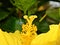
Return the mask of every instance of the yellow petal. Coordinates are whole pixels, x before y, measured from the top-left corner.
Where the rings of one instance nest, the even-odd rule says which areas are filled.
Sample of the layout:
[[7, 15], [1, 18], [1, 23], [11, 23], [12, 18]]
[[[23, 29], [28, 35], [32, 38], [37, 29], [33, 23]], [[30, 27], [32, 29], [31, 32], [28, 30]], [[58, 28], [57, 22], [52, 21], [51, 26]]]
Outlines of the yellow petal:
[[9, 45], [15, 45], [14, 38], [10, 36], [11, 35], [6, 32], [4, 32], [5, 39], [6, 39]]
[[46, 33], [39, 34], [36, 38], [32, 40], [31, 45], [60, 45], [60, 25], [58, 24], [59, 25], [53, 24], [49, 26], [50, 28], [50, 30]]
[[0, 45], [8, 45], [8, 42], [7, 42], [1, 29], [0, 30]]

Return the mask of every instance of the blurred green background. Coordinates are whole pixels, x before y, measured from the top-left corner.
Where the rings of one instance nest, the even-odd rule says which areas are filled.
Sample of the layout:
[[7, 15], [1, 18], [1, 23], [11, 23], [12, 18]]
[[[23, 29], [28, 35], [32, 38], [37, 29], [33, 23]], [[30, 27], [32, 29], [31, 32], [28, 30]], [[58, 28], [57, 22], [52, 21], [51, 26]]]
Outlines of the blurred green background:
[[[27, 0], [0, 0], [0, 28], [4, 31], [11, 32], [15, 32], [13, 31], [17, 30], [21, 31], [22, 29], [22, 24], [27, 22], [25, 21], [27, 20], [23, 19], [24, 14], [25, 15], [29, 15], [27, 16], [33, 15], [37, 15], [38, 17], [39, 18], [35, 19], [33, 23], [36, 24], [36, 25], [38, 29], [37, 34], [38, 32], [38, 34], [47, 32], [49, 29], [49, 25], [52, 24], [58, 24], [60, 22], [60, 18], [59, 9], [60, 7], [55, 7], [49, 8], [51, 7], [49, 3], [49, 1], [52, 1], [50, 0], [29, 0], [31, 1]], [[60, 1], [58, 0], [52, 0], [58, 2]], [[45, 13], [46, 15], [44, 18]], [[40, 19], [41, 21], [39, 21]], [[43, 20], [41, 20], [41, 19], [42, 19]]]

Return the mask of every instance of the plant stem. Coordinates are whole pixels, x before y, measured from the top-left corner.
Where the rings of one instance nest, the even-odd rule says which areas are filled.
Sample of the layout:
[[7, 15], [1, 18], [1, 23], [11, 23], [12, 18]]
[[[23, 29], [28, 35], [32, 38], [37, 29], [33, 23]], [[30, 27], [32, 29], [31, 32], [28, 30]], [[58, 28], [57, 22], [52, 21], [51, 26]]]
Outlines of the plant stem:
[[38, 21], [41, 22], [47, 15], [46, 14]]

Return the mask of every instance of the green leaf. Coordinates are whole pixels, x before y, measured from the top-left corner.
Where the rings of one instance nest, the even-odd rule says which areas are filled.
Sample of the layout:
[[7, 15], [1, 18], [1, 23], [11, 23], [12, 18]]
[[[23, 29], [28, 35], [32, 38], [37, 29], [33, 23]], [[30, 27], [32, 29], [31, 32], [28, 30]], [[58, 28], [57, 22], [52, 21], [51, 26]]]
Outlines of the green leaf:
[[0, 21], [6, 18], [6, 16], [7, 18], [9, 14], [10, 13], [3, 10], [0, 10]]
[[38, 34], [48, 32], [49, 28], [49, 24], [45, 19], [41, 22], [40, 23], [38, 19], [37, 18], [34, 22], [34, 23], [37, 27], [38, 30], [37, 31]]
[[57, 9], [48, 9], [46, 12], [47, 15], [51, 18], [59, 21], [60, 20], [59, 9], [60, 8], [55, 8]]
[[49, 29], [49, 24], [48, 23], [44, 21], [45, 22], [41, 22], [39, 28], [40, 31], [44, 33], [48, 31]]
[[28, 11], [28, 15], [34, 14], [37, 10], [37, 7], [38, 3], [36, 2]]
[[21, 10], [25, 11], [24, 12], [25, 15], [26, 13], [26, 11], [30, 9], [28, 8], [31, 8], [36, 2], [36, 0], [12, 0], [14, 1], [11, 0], [11, 3]]
[[20, 30], [21, 32], [22, 28], [23, 27], [21, 27], [24, 22], [23, 23], [23, 19], [19, 19], [15, 17], [12, 16], [8, 18], [5, 22], [6, 23], [2, 23], [0, 27], [5, 31], [10, 32], [14, 32], [16, 30]]

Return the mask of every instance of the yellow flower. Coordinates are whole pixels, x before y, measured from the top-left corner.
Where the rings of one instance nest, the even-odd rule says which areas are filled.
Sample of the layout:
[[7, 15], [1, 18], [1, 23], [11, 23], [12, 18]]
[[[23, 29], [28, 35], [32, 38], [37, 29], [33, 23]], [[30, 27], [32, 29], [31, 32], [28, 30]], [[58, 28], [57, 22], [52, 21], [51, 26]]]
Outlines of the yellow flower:
[[36, 30], [37, 32], [37, 28], [36, 25], [32, 24], [33, 20], [38, 17], [35, 15], [33, 15], [29, 17], [26, 15], [25, 14], [24, 19], [28, 20], [27, 21], [27, 23], [22, 25], [22, 32], [18, 31], [18, 30], [13, 33], [11, 33], [3, 32], [0, 28], [0, 45], [60, 45], [60, 24], [56, 25], [58, 24], [53, 24], [49, 26], [50, 28], [50, 30], [46, 33], [44, 33], [37, 35]]
[[46, 33], [41, 34], [36, 37], [36, 38], [32, 40], [31, 45], [60, 45], [60, 23], [59, 25], [55, 24], [49, 26], [50, 28], [50, 30]]

